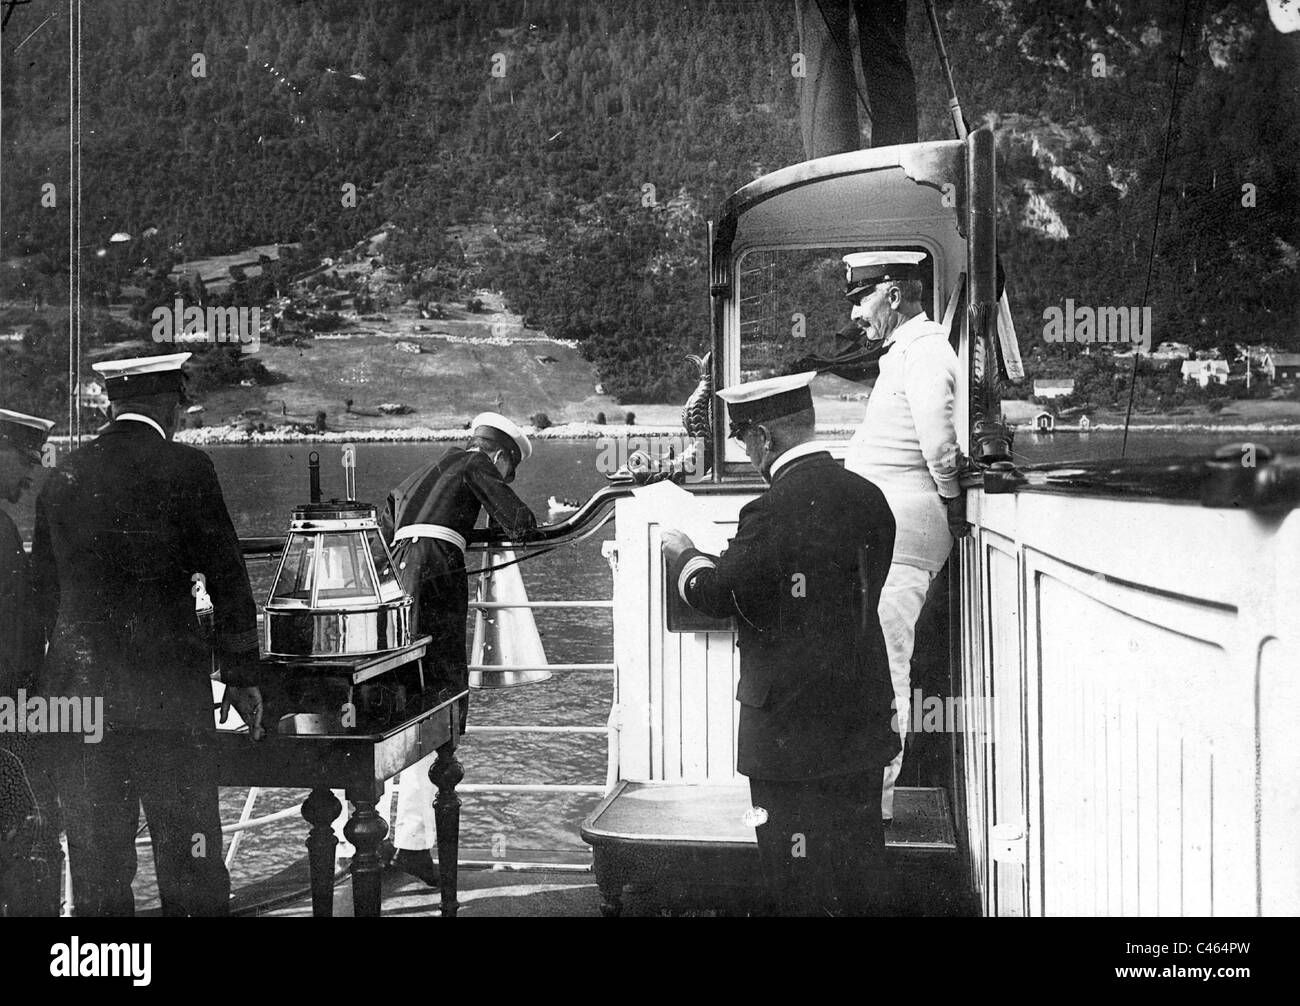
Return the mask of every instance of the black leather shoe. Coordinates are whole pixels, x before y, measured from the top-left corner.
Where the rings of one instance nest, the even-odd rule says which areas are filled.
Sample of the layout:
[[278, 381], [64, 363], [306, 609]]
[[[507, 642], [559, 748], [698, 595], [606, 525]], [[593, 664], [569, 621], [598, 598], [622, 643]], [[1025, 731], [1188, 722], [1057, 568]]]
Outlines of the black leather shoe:
[[398, 849], [392, 861], [392, 865], [398, 869], [425, 882], [429, 886], [440, 886], [440, 876], [438, 866], [433, 860], [431, 850], [416, 850]]

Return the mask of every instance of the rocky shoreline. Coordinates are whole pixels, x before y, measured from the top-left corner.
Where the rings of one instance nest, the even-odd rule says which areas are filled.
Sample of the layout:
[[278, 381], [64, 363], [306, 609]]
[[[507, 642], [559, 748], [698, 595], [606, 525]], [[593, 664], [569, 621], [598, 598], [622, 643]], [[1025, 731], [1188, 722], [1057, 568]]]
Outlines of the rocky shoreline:
[[[466, 429], [436, 429], [421, 427], [398, 429], [304, 433], [289, 427], [260, 431], [230, 426], [179, 431], [176, 441], [197, 445], [250, 443], [283, 443], [302, 442], [339, 443], [420, 442], [459, 441], [469, 436]], [[571, 440], [660, 436], [684, 437], [686, 431], [679, 425], [602, 425], [586, 422], [556, 424], [540, 431], [525, 425], [524, 430], [530, 438], [538, 440]], [[1300, 423], [1215, 424], [1211, 423], [1147, 423], [1130, 425], [1130, 431], [1150, 433], [1289, 435], [1300, 435]], [[1123, 423], [1093, 423], [1085, 429], [1073, 423], [1057, 423], [1054, 433], [1123, 432]], [[857, 431], [857, 424], [819, 424], [816, 431], [822, 435], [850, 437]], [[1028, 424], [1014, 427], [1019, 435], [1038, 434]]]
[[[177, 431], [175, 438], [177, 442], [198, 446], [246, 444], [317, 443], [333, 444], [374, 443], [454, 442], [467, 438], [468, 430], [424, 427], [307, 433], [289, 426], [277, 427], [260, 431], [233, 424]], [[540, 430], [525, 426], [526, 435], [537, 440], [572, 440], [645, 437], [685, 437], [685, 432], [680, 425], [631, 425], [576, 422], [556, 425]], [[1131, 425], [1130, 430], [1135, 432], [1169, 434], [1300, 435], [1300, 423], [1215, 424], [1201, 423], [1146, 422]], [[1054, 433], [1122, 432], [1124, 424], [1097, 422], [1084, 429], [1074, 423], [1057, 423]], [[848, 438], [856, 432], [857, 424], [818, 424], [817, 431], [819, 435]], [[1018, 435], [1040, 435], [1027, 424], [1013, 427]], [[51, 442], [66, 444], [70, 439], [65, 436], [53, 436]]]
[[[233, 426], [215, 426], [176, 432], [175, 440], [197, 446], [220, 444], [325, 443], [332, 444], [359, 443], [460, 441], [467, 439], [470, 431], [464, 428], [442, 429], [424, 427], [347, 431], [326, 431], [322, 433], [305, 433], [289, 426], [259, 431]], [[582, 422], [555, 425], [540, 431], [528, 426], [522, 427], [532, 440], [553, 440], [597, 439], [606, 437], [684, 436], [684, 430], [679, 426], [603, 425]]]

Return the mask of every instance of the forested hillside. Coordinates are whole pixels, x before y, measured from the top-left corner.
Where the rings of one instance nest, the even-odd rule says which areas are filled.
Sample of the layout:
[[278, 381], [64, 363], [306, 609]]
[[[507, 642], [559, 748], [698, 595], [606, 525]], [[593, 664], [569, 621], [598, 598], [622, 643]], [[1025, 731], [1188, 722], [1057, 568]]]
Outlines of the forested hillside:
[[[84, 5], [80, 62], [82, 286], [88, 300], [104, 302], [179, 260], [261, 244], [301, 241], [304, 260], [335, 254], [386, 221], [396, 226], [383, 254], [415, 297], [450, 297], [484, 284], [504, 290], [511, 307], [556, 338], [579, 339], [608, 391], [630, 402], [680, 397], [695, 383], [684, 353], [703, 349], [708, 333], [705, 224], [729, 192], [762, 173], [801, 159], [792, 55], [799, 47], [792, 3], [556, 0], [336, 0], [288, 4], [257, 0], [120, 0]], [[938, 4], [967, 118], [999, 127], [1005, 219], [1001, 242], [1022, 339], [1039, 366], [1078, 348], [1041, 345], [1042, 310], [1071, 296], [1081, 303], [1141, 304], [1167, 125], [1170, 147], [1151, 293], [1158, 336], [1207, 346], [1246, 338], [1296, 347], [1300, 118], [1296, 38], [1270, 28], [1263, 2], [1183, 4], [1134, 0], [1001, 0], [982, 4], [943, 0]], [[68, 52], [66, 17], [23, 39], [56, 5], [37, 2], [17, 9], [3, 38], [3, 300], [67, 303]], [[925, 139], [951, 136], [941, 78], [921, 3], [915, 3], [909, 24]], [[1177, 107], [1169, 113], [1180, 35], [1184, 36]], [[56, 206], [41, 205], [45, 182], [55, 184]], [[99, 256], [117, 231], [132, 240]], [[83, 339], [106, 337], [92, 322]]]

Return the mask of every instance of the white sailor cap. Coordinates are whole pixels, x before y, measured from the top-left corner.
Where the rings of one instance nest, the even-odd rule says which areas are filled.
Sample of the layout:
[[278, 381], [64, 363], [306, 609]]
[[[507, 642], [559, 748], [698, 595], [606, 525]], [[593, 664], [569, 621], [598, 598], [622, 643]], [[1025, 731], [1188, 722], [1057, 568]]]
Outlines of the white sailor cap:
[[105, 379], [106, 393], [110, 400], [118, 400], [137, 395], [146, 395], [170, 392], [183, 393], [182, 365], [193, 355], [187, 352], [173, 354], [108, 361], [93, 364], [92, 368]]
[[720, 390], [717, 394], [727, 403], [730, 422], [730, 437], [741, 437], [748, 426], [799, 412], [812, 407], [813, 403], [809, 385], [817, 375], [817, 370], [799, 374], [770, 378], [738, 385]]
[[0, 444], [8, 444], [25, 453], [32, 455], [39, 461], [39, 452], [54, 424], [50, 420], [6, 409], [0, 408]]
[[484, 412], [475, 417], [470, 425], [474, 436], [486, 437], [500, 443], [510, 454], [514, 465], [518, 465], [531, 456], [532, 448], [530, 441], [518, 425], [502, 415], [492, 412]]
[[927, 258], [927, 253], [920, 251], [885, 250], [853, 253], [843, 256], [846, 269], [846, 299], [856, 302], [863, 293], [880, 283], [895, 280], [910, 280], [922, 278], [922, 271], [919, 267], [920, 263]]

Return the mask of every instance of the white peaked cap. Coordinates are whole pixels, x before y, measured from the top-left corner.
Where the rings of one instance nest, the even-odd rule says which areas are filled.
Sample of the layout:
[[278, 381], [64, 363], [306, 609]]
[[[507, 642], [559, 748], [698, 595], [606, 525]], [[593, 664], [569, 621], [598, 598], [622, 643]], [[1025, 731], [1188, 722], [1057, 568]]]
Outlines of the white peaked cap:
[[163, 373], [180, 370], [183, 365], [193, 354], [187, 352], [181, 353], [108, 361], [93, 364], [92, 368], [106, 379], [127, 378], [148, 374]]
[[46, 440], [49, 432], [53, 425], [53, 421], [10, 410], [0, 409], [0, 445], [8, 445], [27, 453], [34, 462], [40, 459], [38, 454]]
[[817, 370], [799, 374], [770, 378], [725, 388], [717, 392], [718, 396], [728, 403], [728, 412], [733, 428], [743, 424], [762, 422], [801, 411], [812, 406], [810, 383], [817, 375]]
[[853, 269], [860, 269], [868, 265], [918, 265], [926, 259], [927, 252], [883, 251], [874, 252], [854, 252], [850, 255], [844, 255], [844, 261], [845, 279], [853, 279]]
[[847, 269], [852, 269], [867, 266], [883, 266], [903, 264], [910, 265], [917, 265], [927, 257], [927, 252], [896, 250], [853, 252], [842, 257]]
[[109, 400], [117, 401], [135, 394], [145, 395], [170, 391], [181, 392], [183, 388], [181, 368], [192, 354], [187, 352], [173, 354], [108, 361], [93, 364], [91, 368], [104, 377]]
[[795, 391], [808, 386], [817, 375], [817, 370], [798, 374], [775, 377], [736, 385], [720, 390], [717, 395], [729, 403], [743, 403], [756, 402], [777, 395]]
[[29, 428], [45, 435], [54, 425], [53, 421], [42, 418], [6, 409], [0, 408], [0, 423], [11, 424], [17, 426]]
[[471, 431], [476, 430], [480, 427], [488, 427], [498, 431], [513, 441], [518, 449], [521, 462], [531, 457], [532, 449], [530, 441], [519, 426], [509, 419], [497, 413], [491, 412], [484, 412], [475, 417], [471, 423]]
[[880, 283], [895, 280], [906, 280], [920, 278], [919, 264], [928, 257], [926, 252], [895, 250], [877, 250], [847, 254], [842, 259], [846, 268], [846, 297], [855, 302], [860, 294]]

